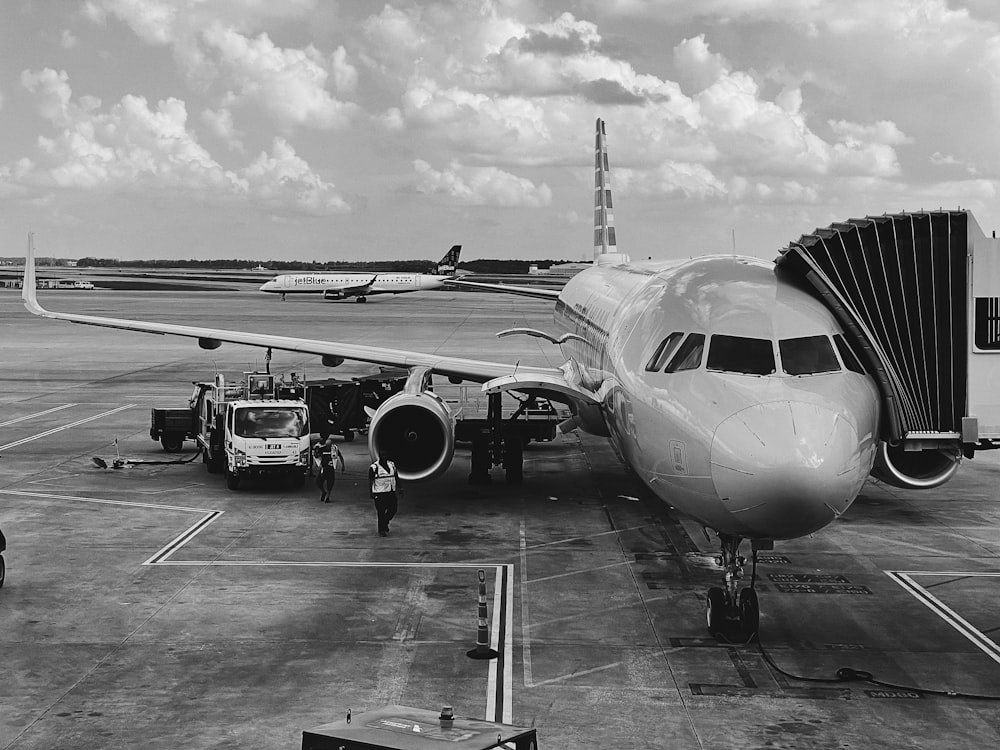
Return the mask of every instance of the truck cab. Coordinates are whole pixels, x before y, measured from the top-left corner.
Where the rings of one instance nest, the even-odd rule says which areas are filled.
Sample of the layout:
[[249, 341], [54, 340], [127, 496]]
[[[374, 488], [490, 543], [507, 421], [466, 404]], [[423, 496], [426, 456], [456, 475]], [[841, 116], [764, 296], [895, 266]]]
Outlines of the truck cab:
[[281, 473], [288, 474], [295, 486], [302, 486], [310, 457], [310, 438], [307, 406], [302, 402], [293, 400], [262, 399], [258, 400], [239, 400], [226, 403], [224, 437], [227, 487], [237, 489], [244, 476]]
[[304, 400], [293, 398], [274, 398], [274, 380], [272, 375], [247, 373], [247, 380], [236, 385], [228, 385], [220, 373], [212, 383], [197, 383], [191, 398], [191, 405], [197, 424], [196, 439], [202, 450], [203, 460], [210, 473], [225, 473], [228, 488], [237, 490], [243, 479], [250, 476], [281, 475], [288, 477], [294, 487], [302, 487], [309, 466], [310, 446], [308, 409]]

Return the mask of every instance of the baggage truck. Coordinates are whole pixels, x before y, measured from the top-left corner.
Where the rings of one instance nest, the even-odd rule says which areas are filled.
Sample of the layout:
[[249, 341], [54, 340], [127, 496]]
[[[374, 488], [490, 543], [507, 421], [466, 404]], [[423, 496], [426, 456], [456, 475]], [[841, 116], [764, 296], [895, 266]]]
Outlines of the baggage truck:
[[152, 407], [151, 412], [150, 437], [155, 441], [159, 441], [166, 452], [174, 453], [182, 451], [184, 440], [195, 440], [198, 432], [194, 408], [190, 406], [175, 408]]

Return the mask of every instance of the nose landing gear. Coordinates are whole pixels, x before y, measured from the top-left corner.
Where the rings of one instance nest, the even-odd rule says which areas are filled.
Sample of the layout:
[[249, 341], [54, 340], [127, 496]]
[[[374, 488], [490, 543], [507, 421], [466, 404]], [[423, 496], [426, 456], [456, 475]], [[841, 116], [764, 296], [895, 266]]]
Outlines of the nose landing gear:
[[739, 584], [747, 560], [738, 552], [742, 542], [742, 537], [719, 534], [722, 552], [718, 562], [724, 571], [725, 588], [713, 587], [708, 590], [706, 602], [706, 617], [708, 629], [711, 635], [732, 641], [741, 640], [748, 643], [756, 638], [759, 627], [759, 600], [755, 589], [757, 560], [757, 545], [752, 548], [752, 569], [750, 586], [740, 589]]

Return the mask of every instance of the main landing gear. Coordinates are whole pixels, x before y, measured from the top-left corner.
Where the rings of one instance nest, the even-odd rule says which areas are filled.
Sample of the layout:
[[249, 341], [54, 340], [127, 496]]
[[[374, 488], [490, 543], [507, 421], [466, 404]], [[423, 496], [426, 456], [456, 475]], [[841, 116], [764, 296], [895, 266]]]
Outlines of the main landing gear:
[[747, 561], [739, 552], [742, 541], [742, 537], [720, 534], [722, 554], [717, 561], [724, 570], [725, 588], [713, 587], [708, 590], [706, 615], [708, 630], [715, 637], [721, 636], [730, 640], [741, 640], [748, 643], [756, 638], [759, 627], [759, 605], [755, 588], [758, 546], [754, 545], [752, 551], [752, 573], [749, 587], [739, 588], [739, 582], [743, 575], [743, 568]]

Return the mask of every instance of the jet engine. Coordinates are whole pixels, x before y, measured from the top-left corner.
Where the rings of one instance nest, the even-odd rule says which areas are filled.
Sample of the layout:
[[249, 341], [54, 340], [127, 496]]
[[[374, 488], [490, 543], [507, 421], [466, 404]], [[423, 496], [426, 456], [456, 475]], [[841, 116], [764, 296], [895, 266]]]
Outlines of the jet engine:
[[345, 298], [345, 296], [342, 291], [335, 289], [326, 289], [323, 294], [325, 300], [341, 300]]
[[387, 451], [396, 465], [400, 479], [414, 481], [430, 479], [443, 473], [451, 463], [455, 451], [454, 417], [444, 400], [432, 392], [425, 390], [413, 393], [403, 392], [395, 394], [380, 405], [372, 417], [369, 427], [369, 449], [373, 457]]
[[956, 472], [961, 462], [961, 454], [958, 448], [939, 448], [911, 451], [904, 450], [903, 445], [891, 446], [882, 441], [877, 450], [872, 472], [874, 477], [891, 485], [905, 489], [929, 489], [937, 487], [948, 481]]

